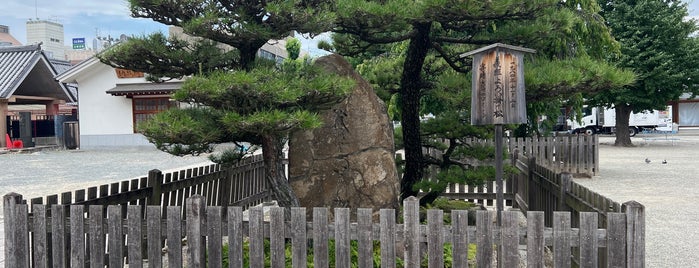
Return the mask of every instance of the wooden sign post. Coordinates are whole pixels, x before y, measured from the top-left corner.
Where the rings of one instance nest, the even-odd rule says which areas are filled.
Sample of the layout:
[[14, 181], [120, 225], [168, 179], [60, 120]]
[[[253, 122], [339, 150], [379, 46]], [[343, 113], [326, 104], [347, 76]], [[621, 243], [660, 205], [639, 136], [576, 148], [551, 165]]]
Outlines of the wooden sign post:
[[495, 160], [496, 164], [497, 206], [497, 224], [501, 225], [501, 213], [504, 207], [503, 180], [503, 152], [502, 143], [503, 135], [502, 124], [520, 124], [527, 123], [524, 79], [523, 60], [524, 53], [535, 53], [536, 50], [497, 43], [462, 54], [461, 57], [473, 56], [472, 73], [471, 125], [495, 125], [495, 137], [496, 149]]

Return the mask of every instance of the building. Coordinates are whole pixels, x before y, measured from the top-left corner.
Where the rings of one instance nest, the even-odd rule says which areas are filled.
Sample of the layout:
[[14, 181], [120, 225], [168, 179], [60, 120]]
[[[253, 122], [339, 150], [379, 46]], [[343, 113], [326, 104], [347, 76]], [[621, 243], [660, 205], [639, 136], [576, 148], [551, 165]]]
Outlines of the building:
[[[90, 148], [112, 146], [152, 146], [145, 137], [136, 130], [137, 124], [155, 114], [172, 107], [178, 108], [185, 105], [171, 100], [171, 94], [182, 86], [183, 81], [173, 80], [161, 83], [154, 83], [146, 81], [144, 73], [114, 68], [99, 61], [96, 57], [92, 57], [74, 66], [65, 72], [55, 77], [61, 83], [78, 86], [79, 143], [81, 148]], [[283, 46], [284, 42], [269, 42], [259, 53], [270, 53], [258, 56], [280, 61], [285, 58], [286, 52]], [[279, 55], [283, 51], [284, 55]]]
[[[7, 116], [12, 108], [20, 106], [38, 106], [43, 108], [41, 113], [47, 115], [57, 115], [61, 105], [77, 101], [73, 92], [64, 85], [53, 80], [60, 70], [65, 68], [65, 62], [55, 62], [61, 66], [56, 67], [42, 50], [40, 45], [30, 45], [28, 46], [16, 46], [0, 47], [0, 133], [3, 137], [0, 141], [0, 147], [6, 147], [4, 136], [9, 132]], [[35, 133], [21, 133], [25, 144], [31, 144]]]
[[691, 93], [686, 93], [680, 96], [679, 100], [670, 102], [669, 104], [672, 108], [673, 122], [678, 123], [680, 128], [687, 127], [699, 127], [699, 98], [692, 98]]
[[111, 146], [146, 146], [150, 144], [144, 136], [136, 131], [135, 127], [141, 121], [146, 119], [151, 115], [178, 105], [178, 103], [170, 101], [170, 94], [181, 86], [181, 81], [173, 81], [157, 84], [146, 81], [144, 73], [114, 68], [99, 61], [95, 56], [82, 62], [63, 73], [55, 77], [61, 83], [77, 85], [78, 89], [79, 140], [80, 148], [89, 148]]
[[8, 26], [2, 25], [0, 25], [0, 46], [18, 46], [22, 45], [21, 43], [10, 34], [10, 30]]
[[[270, 40], [266, 43], [258, 50], [257, 55], [260, 58], [262, 58], [275, 61], [275, 62], [280, 63], [285, 59], [288, 58], [288, 53], [286, 50], [286, 40]], [[190, 42], [196, 40], [201, 39], [198, 37], [193, 37], [188, 35], [184, 33], [182, 28], [174, 26], [170, 26], [168, 30], [169, 37], [176, 37]], [[221, 44], [218, 46], [222, 49], [227, 50], [234, 49], [227, 44]], [[299, 57], [302, 58], [307, 55], [309, 55], [307, 51], [301, 50]]]
[[83, 61], [88, 59], [92, 57], [96, 54], [96, 51], [91, 49], [70, 49], [65, 51], [65, 60], [69, 62], [70, 62], [71, 65], [76, 65]]
[[46, 20], [30, 20], [26, 21], [27, 44], [36, 44], [41, 43], [46, 55], [50, 58], [65, 60], [64, 31], [63, 25], [59, 23]]

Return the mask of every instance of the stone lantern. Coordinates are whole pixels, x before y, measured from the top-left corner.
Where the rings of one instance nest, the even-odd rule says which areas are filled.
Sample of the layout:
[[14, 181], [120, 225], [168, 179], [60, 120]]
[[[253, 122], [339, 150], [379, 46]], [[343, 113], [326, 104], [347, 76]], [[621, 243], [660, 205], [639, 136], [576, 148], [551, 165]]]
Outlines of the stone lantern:
[[471, 125], [495, 125], [496, 160], [497, 208], [498, 212], [497, 217], [498, 226], [501, 222], [501, 212], [504, 208], [503, 181], [503, 154], [502, 141], [503, 137], [502, 124], [518, 124], [527, 123], [524, 79], [523, 60], [524, 53], [535, 53], [535, 50], [526, 48], [497, 43], [462, 54], [461, 57], [473, 56], [472, 72]]

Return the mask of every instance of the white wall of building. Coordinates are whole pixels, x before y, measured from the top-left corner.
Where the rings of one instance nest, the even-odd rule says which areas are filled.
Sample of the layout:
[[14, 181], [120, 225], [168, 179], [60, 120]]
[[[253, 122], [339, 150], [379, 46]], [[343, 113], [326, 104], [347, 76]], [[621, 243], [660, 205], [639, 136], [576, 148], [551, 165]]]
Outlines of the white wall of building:
[[691, 126], [699, 126], [699, 102], [683, 102], [679, 104], [679, 125], [684, 127]]
[[79, 106], [79, 112], [81, 125], [80, 132], [85, 135], [116, 134], [133, 134], [132, 114], [131, 109], [132, 105], [131, 100], [125, 97], [118, 97], [107, 94], [105, 87], [114, 87], [118, 80], [114, 71], [108, 66], [98, 63], [96, 67], [102, 70], [95, 70], [94, 75], [86, 77], [83, 81], [78, 80], [79, 88], [78, 92]]
[[89, 71], [84, 72], [76, 79], [79, 86], [78, 93], [79, 106], [78, 104], [80, 140], [80, 148], [107, 146], [133, 146], [150, 145], [143, 135], [134, 133], [132, 106], [132, 100], [123, 96], [114, 96], [106, 93], [106, 91], [116, 86], [116, 84], [139, 83], [145, 82], [145, 78], [136, 78], [118, 79], [113, 68], [101, 63], [95, 63]]

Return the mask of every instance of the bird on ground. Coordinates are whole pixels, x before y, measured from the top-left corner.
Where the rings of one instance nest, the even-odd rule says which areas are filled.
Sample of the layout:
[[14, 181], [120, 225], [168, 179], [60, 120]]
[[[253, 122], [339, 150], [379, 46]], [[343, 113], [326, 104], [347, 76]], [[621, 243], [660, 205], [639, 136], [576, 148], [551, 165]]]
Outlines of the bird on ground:
[[667, 161], [664, 159], [662, 162], [662, 164], [667, 164]]
[[650, 159], [646, 158], [645, 161], [648, 165], [651, 161]]

